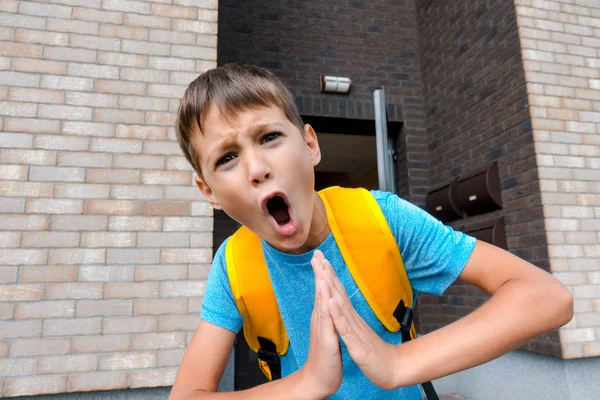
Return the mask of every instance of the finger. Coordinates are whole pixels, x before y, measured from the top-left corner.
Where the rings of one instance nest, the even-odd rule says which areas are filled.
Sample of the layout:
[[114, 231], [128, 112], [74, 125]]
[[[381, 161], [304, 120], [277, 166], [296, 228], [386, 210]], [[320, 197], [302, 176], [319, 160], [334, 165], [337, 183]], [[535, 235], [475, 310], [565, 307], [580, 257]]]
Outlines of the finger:
[[325, 281], [319, 281], [318, 285], [319, 299], [315, 306], [315, 313], [319, 315], [315, 316], [316, 331], [318, 335], [317, 341], [326, 346], [337, 346], [338, 338], [336, 329], [328, 308], [328, 302], [325, 297], [327, 290]]
[[356, 313], [352, 304], [346, 294], [345, 291], [341, 292], [336, 288], [330, 280], [328, 289], [329, 289], [330, 298], [335, 300], [334, 304], [339, 312], [346, 320], [348, 324], [355, 322], [356, 319], [354, 314]]
[[321, 279], [322, 284], [320, 293], [321, 295], [321, 299], [325, 301], [332, 297], [331, 288], [330, 290], [330, 285], [326, 279]]
[[[320, 303], [319, 298], [320, 298], [319, 293], [319, 282], [323, 280], [321, 279], [320, 279], [315, 276], [314, 298], [313, 311], [311, 317], [311, 329], [312, 329], [314, 325], [316, 328], [316, 324], [317, 314], [319, 314], [319, 307]], [[314, 266], [313, 264], [313, 270], [319, 269]]]
[[350, 317], [352, 313], [355, 313], [354, 308], [350, 300], [344, 287], [336, 276], [331, 274], [328, 270], [325, 273], [325, 280], [327, 283], [329, 297], [336, 299], [338, 306], [342, 312]]
[[[363, 322], [356, 312], [349, 298], [343, 285], [336, 274], [328, 260], [320, 253], [317, 263], [321, 264], [324, 270], [324, 280], [325, 284], [322, 289], [323, 296], [320, 301], [327, 301], [336, 308], [344, 319], [342, 327], [355, 332], [361, 331], [360, 322]], [[329, 313], [333, 319], [332, 309], [329, 309]], [[334, 326], [339, 330], [340, 328], [336, 325], [334, 320]], [[335, 302], [331, 303], [330, 299], [335, 299]]]
[[345, 294], [346, 294], [345, 288], [337, 276], [331, 265], [328, 260], [324, 258], [322, 261], [322, 264], [325, 272], [325, 276], [330, 279], [333, 283], [335, 289]]
[[[313, 257], [311, 261], [311, 265], [313, 270], [314, 275], [315, 289], [315, 306], [317, 300], [319, 297], [324, 298], [328, 298], [329, 296], [328, 294], [327, 297], [320, 296], [320, 292], [322, 294], [324, 279], [325, 278], [323, 269], [322, 264]], [[320, 286], [319, 282], [323, 283]], [[327, 288], [327, 294], [329, 291]], [[321, 290], [318, 288], [321, 287]]]
[[318, 301], [315, 305], [315, 310], [318, 310], [320, 316], [324, 318], [328, 318], [329, 316], [329, 312], [327, 308], [327, 300], [324, 296], [325, 286], [326, 286], [324, 282], [320, 280], [318, 283]]
[[[324, 258], [320, 260], [315, 260], [315, 264], [320, 264], [324, 270], [322, 274], [322, 278], [326, 283], [325, 287], [326, 293], [328, 298], [336, 296], [338, 298], [340, 307], [347, 307], [347, 303], [351, 303], [348, 297], [345, 289], [343, 285], [335, 273], [331, 265], [327, 259]], [[351, 305], [349, 306], [353, 309]]]
[[311, 331], [316, 325], [317, 316], [318, 312], [319, 306], [318, 291], [315, 287], [315, 297], [314, 302], [313, 311], [311, 315]]
[[[323, 279], [316, 280], [315, 297], [314, 313], [319, 314], [317, 318], [319, 319], [318, 323], [327, 319], [331, 319], [328, 308], [327, 303], [328, 300], [331, 296], [328, 286]], [[331, 320], [331, 326], [333, 326], [333, 322]]]
[[324, 254], [319, 250], [315, 250], [314, 255], [317, 259], [321, 260], [325, 259]]
[[323, 279], [318, 276], [318, 268], [315, 264], [317, 263], [311, 263], [313, 267], [313, 270], [315, 274], [314, 281], [315, 304], [315, 306], [318, 299], [319, 287], [319, 281]]
[[[338, 338], [337, 331], [335, 327], [334, 322], [331, 316], [328, 305], [328, 301], [325, 299], [321, 299], [319, 302], [319, 317], [317, 322], [319, 326], [318, 329], [320, 335], [319, 340], [326, 346], [338, 346]], [[322, 286], [325, 286], [324, 282]]]
[[310, 262], [312, 267], [315, 278], [315, 284], [316, 286], [316, 281], [321, 277], [323, 277], [323, 272], [324, 270], [322, 265], [313, 255], [313, 257]]
[[328, 302], [328, 306], [335, 328], [346, 345], [347, 348], [350, 355], [355, 361], [360, 360], [370, 351], [370, 344], [364, 339], [363, 331], [353, 318], [348, 318], [348, 315], [344, 314], [335, 299], [330, 299]]
[[364, 322], [355, 310], [353, 305], [347, 294], [345, 288], [341, 282], [333, 272], [330, 266], [325, 272], [328, 292], [330, 298], [334, 298], [341, 313], [350, 321], [359, 325]]
[[330, 298], [327, 303], [328, 309], [336, 329], [341, 336], [344, 341], [349, 345], [356, 342], [356, 336], [351, 322], [343, 312], [338, 303], [336, 299]]
[[320, 256], [316, 254], [313, 254], [313, 258], [311, 260], [311, 265], [315, 276], [315, 280], [324, 278], [325, 269], [324, 266], [321, 261], [322, 253], [319, 252]]

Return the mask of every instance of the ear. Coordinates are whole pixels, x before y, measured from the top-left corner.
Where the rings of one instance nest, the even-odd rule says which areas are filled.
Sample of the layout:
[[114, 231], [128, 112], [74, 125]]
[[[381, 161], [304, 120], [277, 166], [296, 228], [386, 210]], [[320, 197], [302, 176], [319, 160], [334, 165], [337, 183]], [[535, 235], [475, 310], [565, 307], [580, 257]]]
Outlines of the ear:
[[310, 124], [305, 124], [304, 129], [304, 139], [307, 146], [311, 155], [312, 162], [313, 166], [317, 166], [321, 159], [321, 154], [319, 145], [316, 133]]
[[219, 203], [214, 194], [212, 190], [204, 180], [200, 177], [196, 175], [195, 178], [195, 182], [197, 186], [204, 196], [208, 202], [214, 209], [221, 210]]

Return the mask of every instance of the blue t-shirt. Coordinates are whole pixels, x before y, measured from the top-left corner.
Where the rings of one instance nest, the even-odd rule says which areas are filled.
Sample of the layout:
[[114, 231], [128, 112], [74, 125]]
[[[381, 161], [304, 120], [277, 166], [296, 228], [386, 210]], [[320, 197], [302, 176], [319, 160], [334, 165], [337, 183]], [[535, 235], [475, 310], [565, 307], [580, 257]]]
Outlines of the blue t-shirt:
[[[382, 211], [398, 244], [409, 279], [414, 290], [440, 295], [455, 281], [462, 271], [475, 245], [475, 239], [460, 232], [454, 231], [440, 222], [418, 207], [392, 194], [378, 191], [371, 191]], [[279, 307], [290, 341], [288, 352], [281, 358], [282, 376], [287, 376], [302, 367], [307, 360], [310, 334], [310, 321], [314, 303], [314, 275], [310, 263], [314, 250], [300, 255], [282, 253], [262, 240], [263, 250]], [[208, 279], [201, 316], [205, 321], [237, 333], [242, 327], [242, 317], [238, 310], [230, 288], [225, 261], [225, 242], [216, 253]], [[364, 398], [373, 399], [393, 399], [420, 400], [422, 396], [418, 386], [407, 387], [386, 391], [371, 383], [350, 357], [342, 341], [343, 382], [337, 393], [330, 398], [335, 400]], [[378, 320], [355, 283], [345, 263], [331, 232], [322, 244], [317, 247], [329, 261], [344, 286], [355, 309], [370, 326], [388, 343], [401, 344], [401, 334], [389, 332]]]

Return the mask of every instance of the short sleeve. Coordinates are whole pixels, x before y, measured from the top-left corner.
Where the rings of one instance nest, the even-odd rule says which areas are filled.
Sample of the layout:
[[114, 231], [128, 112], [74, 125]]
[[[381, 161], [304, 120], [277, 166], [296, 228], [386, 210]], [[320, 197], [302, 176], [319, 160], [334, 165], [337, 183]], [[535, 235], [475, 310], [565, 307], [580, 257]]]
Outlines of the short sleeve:
[[207, 281], [201, 313], [201, 318], [210, 323], [237, 333], [242, 328], [243, 318], [238, 309], [232, 294], [226, 268], [225, 253], [226, 240], [220, 247], [214, 257]]
[[476, 240], [472, 237], [444, 225], [425, 211], [409, 202], [393, 194], [379, 191], [372, 191], [394, 235], [400, 250], [409, 279], [414, 289], [425, 292], [440, 295], [458, 278], [465, 266], [473, 250]]

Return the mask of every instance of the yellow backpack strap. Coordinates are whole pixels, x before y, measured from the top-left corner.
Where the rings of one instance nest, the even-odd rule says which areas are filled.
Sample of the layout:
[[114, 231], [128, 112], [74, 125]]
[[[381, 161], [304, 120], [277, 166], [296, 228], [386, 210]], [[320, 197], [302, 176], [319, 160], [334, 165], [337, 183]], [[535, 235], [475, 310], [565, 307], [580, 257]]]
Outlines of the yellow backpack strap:
[[351, 189], [336, 187], [330, 187], [319, 192], [327, 210], [329, 226], [345, 261], [358, 287], [379, 320], [389, 331], [396, 332], [401, 329], [412, 338], [417, 337], [412, 319], [408, 320], [408, 326], [402, 327], [400, 323], [413, 308], [413, 292], [396, 241], [380, 208], [372, 194], [365, 189]]
[[275, 297], [262, 249], [260, 238], [243, 225], [239, 230], [230, 237], [225, 250], [227, 269], [232, 292], [238, 308], [243, 318], [243, 330], [245, 338], [250, 348], [258, 354], [260, 368], [269, 380], [281, 378], [279, 358], [287, 352], [289, 341]]

